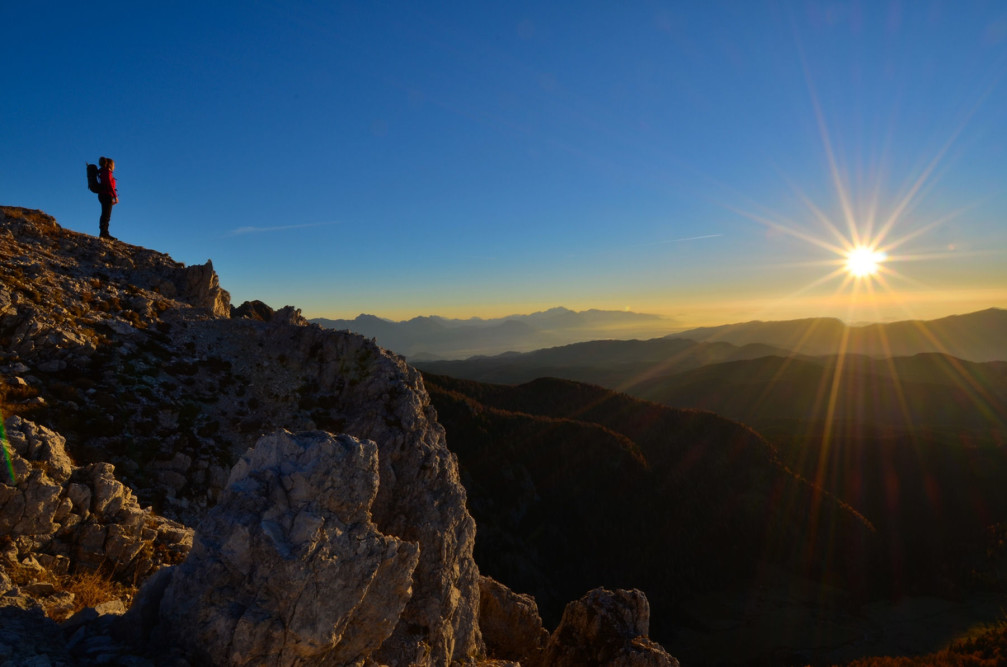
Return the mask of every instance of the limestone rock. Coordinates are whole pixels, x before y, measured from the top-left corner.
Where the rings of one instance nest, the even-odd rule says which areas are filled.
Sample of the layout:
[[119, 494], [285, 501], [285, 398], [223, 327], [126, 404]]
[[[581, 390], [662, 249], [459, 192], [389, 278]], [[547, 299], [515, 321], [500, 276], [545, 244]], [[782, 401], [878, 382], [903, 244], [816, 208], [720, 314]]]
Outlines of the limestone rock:
[[244, 301], [241, 305], [236, 307], [232, 305], [230, 314], [231, 318], [239, 319], [237, 318], [251, 319], [256, 321], [269, 322], [273, 318], [274, 310], [264, 302], [258, 300]]
[[530, 596], [516, 593], [490, 577], [482, 576], [480, 580], [480, 601], [479, 626], [489, 654], [497, 659], [518, 661], [527, 664], [537, 661], [549, 638], [548, 632], [544, 629], [535, 599]]
[[0, 207], [0, 252], [5, 258], [0, 270], [4, 290], [0, 295], [0, 326], [10, 337], [10, 349], [20, 355], [35, 357], [33, 366], [47, 373], [58, 373], [75, 365], [74, 357], [89, 356], [105, 342], [108, 332], [127, 338], [147, 327], [166, 310], [198, 310], [211, 317], [228, 317], [230, 295], [220, 287], [211, 263], [187, 267], [160, 253], [124, 243], [109, 244], [91, 236], [68, 231], [42, 212], [13, 207]]
[[287, 305], [273, 313], [272, 321], [278, 323], [283, 323], [298, 326], [309, 326], [308, 320], [302, 316], [300, 309]]
[[[0, 367], [13, 368], [20, 362], [33, 371], [53, 358], [66, 362], [66, 367], [28, 386], [16, 393], [25, 410], [34, 409], [41, 423], [65, 425], [67, 438], [92, 461], [106, 461], [128, 476], [139, 497], [133, 499], [156, 507], [164, 515], [196, 525], [223, 492], [223, 475], [255, 437], [279, 428], [345, 433], [377, 443], [380, 482], [371, 513], [380, 533], [419, 545], [420, 555], [412, 583], [413, 593], [378, 660], [443, 664], [481, 654], [482, 644], [478, 628], [478, 570], [472, 556], [476, 528], [466, 506], [455, 457], [448, 449], [418, 372], [362, 336], [307, 326], [294, 307], [274, 312], [268, 322], [229, 318], [220, 306], [229, 301], [210, 266], [185, 267], [162, 254], [119, 241], [111, 243], [63, 229], [43, 213], [0, 206], [0, 281], [11, 297], [0, 331], [11, 339], [10, 356], [0, 360]], [[77, 508], [82, 494], [71, 497], [72, 511], [60, 525], [68, 540], [82, 534], [89, 549], [98, 543], [105, 518], [94, 514], [95, 507], [117, 518], [115, 488], [105, 483], [107, 471], [95, 468], [91, 477], [77, 472], [70, 481], [92, 489], [88, 518]], [[180, 452], [193, 461], [187, 472], [149, 467], [150, 462], [170, 461]], [[97, 528], [80, 528], [89, 522], [100, 524]], [[35, 408], [28, 401], [45, 401]]]
[[658, 644], [648, 638], [650, 615], [649, 604], [644, 594], [638, 590], [608, 590], [600, 588], [591, 591], [581, 599], [568, 604], [559, 625], [550, 638], [539, 665], [553, 667], [584, 667], [592, 665], [603, 665], [617, 667], [678, 667], [679, 663]]
[[10, 293], [4, 286], [0, 285], [0, 317], [14, 313], [15, 309], [12, 302]]
[[57, 483], [62, 484], [69, 478], [73, 467], [72, 462], [65, 449], [66, 441], [62, 436], [45, 427], [23, 420], [18, 420], [14, 422], [18, 427], [9, 436], [10, 443], [17, 451], [28, 459], [36, 461], [44, 465], [47, 475]]
[[230, 295], [220, 287], [218, 277], [213, 268], [212, 263], [209, 259], [204, 265], [193, 265], [185, 268], [178, 273], [176, 285], [181, 300], [207, 310], [217, 317], [230, 317]]
[[379, 533], [369, 516], [377, 492], [378, 476], [377, 446], [346, 435], [336, 437], [320, 432], [293, 434], [282, 432], [263, 437], [233, 468], [227, 489], [197, 529], [194, 548], [184, 563], [173, 570], [160, 605], [160, 619], [156, 632], [188, 647], [191, 654], [218, 665], [354, 664], [376, 651], [392, 632], [411, 592], [412, 575], [418, 560], [418, 546]]
[[262, 322], [283, 323], [306, 327], [310, 323], [301, 315], [301, 310], [288, 305], [276, 311], [262, 301], [255, 300], [253, 301], [246, 301], [237, 307], [231, 306], [230, 317], [237, 319], [249, 319]]
[[17, 416], [7, 419], [5, 430], [11, 445], [11, 464], [16, 480], [11, 480], [7, 471], [0, 479], [0, 534], [12, 540], [7, 548], [47, 563], [49, 571], [64, 572], [78, 568], [93, 569], [104, 567], [128, 581], [145, 576], [173, 558], [182, 558], [191, 545], [191, 530], [140, 508], [131, 490], [115, 478], [113, 465], [106, 463], [94, 463], [87, 466], [75, 466], [65, 450], [65, 438], [49, 429]]
[[[320, 328], [240, 319], [199, 321], [181, 332], [193, 349], [193, 356], [219, 356], [235, 376], [242, 377], [246, 405], [254, 401], [256, 416], [248, 431], [267, 425], [298, 431], [318, 428], [376, 442], [380, 481], [371, 512], [380, 533], [420, 545], [420, 558], [413, 579], [413, 593], [394, 632], [374, 659], [388, 663], [445, 664], [482, 653], [482, 643], [478, 628], [478, 569], [472, 556], [476, 526], [468, 511], [455, 456], [450, 452], [418, 372], [400, 359], [359, 336]], [[309, 410], [313, 426], [305, 425]]]

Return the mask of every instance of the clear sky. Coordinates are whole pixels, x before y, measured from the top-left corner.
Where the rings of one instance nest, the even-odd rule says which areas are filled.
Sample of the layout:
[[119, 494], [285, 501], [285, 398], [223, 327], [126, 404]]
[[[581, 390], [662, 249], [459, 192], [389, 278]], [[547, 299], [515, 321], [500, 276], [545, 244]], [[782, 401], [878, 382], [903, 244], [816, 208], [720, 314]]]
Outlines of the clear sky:
[[[160, 250], [189, 265], [211, 259], [234, 302], [257, 298], [277, 307], [296, 304], [309, 317], [499, 316], [560, 306], [657, 312], [684, 326], [823, 315], [855, 321], [932, 317], [1007, 304], [1007, 4], [1000, 2], [879, 1], [375, 2], [1, 2], [0, 204], [41, 208], [70, 229], [97, 234], [99, 202], [85, 187], [84, 163], [105, 154], [116, 160], [121, 203], [114, 209], [110, 231], [122, 240]], [[845, 250], [859, 242], [883, 254], [879, 272], [853, 281], [843, 266]]]

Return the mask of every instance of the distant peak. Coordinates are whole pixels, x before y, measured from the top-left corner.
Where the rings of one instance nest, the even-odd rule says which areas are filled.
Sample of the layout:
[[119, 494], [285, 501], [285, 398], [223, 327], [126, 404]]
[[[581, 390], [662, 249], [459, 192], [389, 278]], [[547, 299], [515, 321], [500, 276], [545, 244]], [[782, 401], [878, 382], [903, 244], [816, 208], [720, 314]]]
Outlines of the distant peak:
[[360, 322], [389, 322], [391, 321], [384, 318], [379, 317], [375, 315], [365, 313], [360, 313], [353, 321]]

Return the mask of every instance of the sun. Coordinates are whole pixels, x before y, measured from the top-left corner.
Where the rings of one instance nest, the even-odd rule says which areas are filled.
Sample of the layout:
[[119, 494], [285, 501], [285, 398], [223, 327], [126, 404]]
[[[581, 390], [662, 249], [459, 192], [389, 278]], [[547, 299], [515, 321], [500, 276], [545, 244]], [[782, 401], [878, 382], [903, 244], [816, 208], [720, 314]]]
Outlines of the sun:
[[867, 278], [876, 275], [880, 269], [880, 265], [888, 257], [885, 253], [869, 246], [857, 246], [848, 251], [846, 258], [846, 269], [850, 276], [857, 278]]

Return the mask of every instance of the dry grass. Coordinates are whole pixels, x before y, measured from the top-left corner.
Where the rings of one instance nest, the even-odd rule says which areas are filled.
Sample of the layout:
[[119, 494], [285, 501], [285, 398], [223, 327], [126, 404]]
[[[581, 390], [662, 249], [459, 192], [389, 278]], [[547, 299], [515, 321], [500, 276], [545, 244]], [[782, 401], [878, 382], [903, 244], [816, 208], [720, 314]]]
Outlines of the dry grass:
[[73, 573], [60, 575], [48, 570], [35, 571], [16, 563], [7, 567], [6, 571], [11, 580], [20, 587], [40, 583], [52, 585], [54, 595], [61, 593], [70, 593], [74, 596], [72, 606], [68, 607], [59, 603], [55, 598], [41, 597], [39, 601], [48, 617], [60, 623], [83, 609], [114, 600], [120, 600], [128, 607], [138, 589], [115, 581], [100, 569], [95, 571], [83, 570]]
[[137, 589], [112, 580], [110, 577], [98, 571], [83, 571], [62, 577], [63, 590], [74, 594], [74, 606], [73, 613], [87, 607], [92, 607], [104, 602], [117, 599], [122, 600], [128, 606], [135, 594]]
[[928, 655], [915, 657], [878, 657], [861, 659], [850, 663], [848, 667], [935, 667], [942, 666], [965, 667], [1000, 667], [1007, 664], [1007, 619], [994, 625], [977, 628], [964, 637], [955, 641], [945, 649]]
[[17, 386], [0, 379], [0, 416], [5, 419], [15, 415], [26, 416], [36, 409], [38, 405], [32, 405], [25, 403], [39, 396], [39, 391], [31, 385]]

